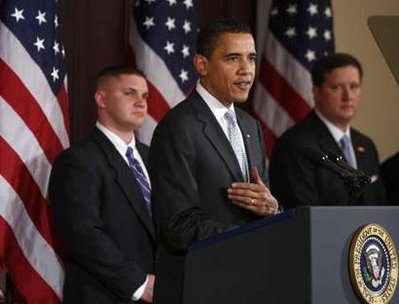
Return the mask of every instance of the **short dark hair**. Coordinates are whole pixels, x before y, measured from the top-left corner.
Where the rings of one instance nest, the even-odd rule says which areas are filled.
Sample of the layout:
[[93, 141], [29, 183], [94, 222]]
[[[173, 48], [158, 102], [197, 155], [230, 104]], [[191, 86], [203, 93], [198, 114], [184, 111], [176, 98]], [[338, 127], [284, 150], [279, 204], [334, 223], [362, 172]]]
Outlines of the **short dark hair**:
[[119, 65], [115, 65], [111, 66], [108, 66], [101, 69], [96, 78], [96, 87], [98, 88], [99, 84], [105, 79], [111, 77], [117, 77], [121, 75], [135, 75], [140, 76], [146, 79], [145, 75], [141, 70], [131, 66]]
[[355, 67], [359, 71], [360, 79], [362, 81], [363, 74], [363, 70], [360, 62], [353, 56], [349, 54], [343, 53], [337, 53], [322, 58], [317, 61], [314, 65], [312, 71], [312, 81], [314, 86], [321, 87], [324, 82], [326, 73], [330, 72], [334, 69], [342, 67], [351, 66]]
[[236, 33], [253, 34], [247, 24], [241, 21], [235, 19], [229, 18], [219, 18], [211, 21], [204, 26], [200, 31], [197, 37], [197, 53], [209, 58], [215, 49], [217, 45], [220, 35], [227, 33]]

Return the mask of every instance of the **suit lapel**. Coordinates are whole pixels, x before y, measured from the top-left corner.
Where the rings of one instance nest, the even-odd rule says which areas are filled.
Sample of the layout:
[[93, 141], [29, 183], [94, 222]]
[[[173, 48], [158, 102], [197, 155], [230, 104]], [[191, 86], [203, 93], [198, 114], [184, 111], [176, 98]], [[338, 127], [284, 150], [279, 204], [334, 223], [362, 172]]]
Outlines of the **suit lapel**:
[[248, 120], [244, 119], [243, 115], [238, 111], [236, 111], [237, 120], [242, 134], [246, 152], [248, 164], [249, 174], [252, 166], [253, 166], [256, 153], [253, 143], [254, 134], [251, 134], [251, 129], [248, 123]]
[[342, 155], [342, 153], [341, 149], [328, 129], [325, 125], [320, 119], [313, 111], [310, 118], [313, 120], [313, 126], [310, 127], [317, 132], [317, 134], [316, 139], [317, 137], [322, 152], [328, 152], [330, 151], [336, 154], [341, 155]]
[[[326, 133], [322, 136], [320, 136], [320, 145], [323, 152], [328, 152], [330, 151], [334, 153], [335, 154], [343, 156], [342, 155], [342, 151], [340, 147], [335, 140], [331, 134], [328, 130], [319, 131], [322, 133]], [[327, 133], [323, 132], [326, 131], [327, 131]]]
[[235, 155], [230, 143], [216, 119], [206, 104], [198, 94], [194, 92], [193, 101], [193, 107], [197, 113], [197, 117], [200, 122], [203, 123], [203, 131], [205, 135], [217, 151], [220, 157], [224, 162], [233, 176], [235, 181], [244, 181], [238, 161]]
[[[155, 240], [155, 233], [153, 223], [145, 204], [144, 199], [141, 194], [141, 190], [132, 173], [128, 165], [127, 164], [113, 145], [103, 133], [96, 128], [93, 133], [94, 140], [100, 145], [107, 159], [109, 164], [116, 172], [116, 181], [127, 197], [131, 206], [151, 235]], [[142, 155], [145, 160], [147, 155]]]
[[363, 143], [361, 139], [356, 132], [352, 129], [351, 131], [351, 135], [352, 143], [357, 163], [358, 169], [364, 170], [367, 166], [365, 164], [367, 161], [366, 145]]

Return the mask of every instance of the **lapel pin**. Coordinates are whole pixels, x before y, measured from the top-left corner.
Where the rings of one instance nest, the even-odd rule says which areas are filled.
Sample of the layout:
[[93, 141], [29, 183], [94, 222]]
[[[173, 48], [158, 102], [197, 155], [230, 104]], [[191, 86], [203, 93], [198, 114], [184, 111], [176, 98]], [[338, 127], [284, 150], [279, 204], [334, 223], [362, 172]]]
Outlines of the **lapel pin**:
[[361, 153], [365, 152], [365, 150], [364, 146], [360, 145], [358, 147], [357, 145], [357, 150], [360, 154]]
[[250, 134], [246, 134], [246, 136], [248, 139], [252, 137], [251, 136]]

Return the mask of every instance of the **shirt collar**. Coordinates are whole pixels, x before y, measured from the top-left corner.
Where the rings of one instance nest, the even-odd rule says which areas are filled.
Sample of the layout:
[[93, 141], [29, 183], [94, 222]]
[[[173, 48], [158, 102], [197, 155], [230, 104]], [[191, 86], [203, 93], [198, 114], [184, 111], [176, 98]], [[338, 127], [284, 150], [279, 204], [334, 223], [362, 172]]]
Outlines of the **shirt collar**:
[[316, 114], [322, 121], [328, 129], [332, 135], [334, 139], [338, 144], [340, 140], [344, 135], [347, 135], [351, 140], [351, 136], [350, 127], [349, 125], [344, 133], [340, 128], [339, 128], [336, 126], [321, 114], [320, 111], [319, 111], [315, 109], [315, 112]]
[[127, 150], [128, 146], [132, 147], [134, 151], [136, 150], [134, 132], [133, 134], [131, 142], [127, 144], [116, 134], [108, 129], [103, 125], [99, 122], [97, 120], [96, 125], [96, 126], [99, 130], [103, 132], [106, 137], [110, 140], [121, 155], [125, 155]]
[[196, 90], [198, 93], [202, 98], [210, 109], [218, 121], [223, 120], [223, 117], [226, 112], [230, 109], [235, 113], [234, 103], [232, 103], [229, 108], [225, 106], [212, 95], [203, 87], [199, 81], [198, 82], [196, 88]]

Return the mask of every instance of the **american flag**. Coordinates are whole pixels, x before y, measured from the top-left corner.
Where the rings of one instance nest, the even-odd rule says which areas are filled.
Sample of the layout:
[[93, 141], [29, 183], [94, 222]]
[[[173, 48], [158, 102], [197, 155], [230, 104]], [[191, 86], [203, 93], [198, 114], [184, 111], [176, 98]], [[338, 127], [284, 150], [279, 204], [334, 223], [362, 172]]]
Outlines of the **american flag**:
[[334, 51], [333, 21], [331, 2], [327, 0], [300, 0], [296, 1], [288, 0], [274, 0], [271, 6], [269, 16], [269, 21], [263, 46], [258, 78], [253, 103], [253, 112], [261, 123], [265, 139], [268, 157], [270, 157], [275, 141], [285, 130], [303, 118], [313, 106], [313, 100], [311, 90], [312, 86], [310, 70], [317, 59]]
[[195, 5], [194, 0], [137, 0], [134, 5], [131, 23], [130, 42], [134, 54], [136, 66], [144, 71], [148, 79], [150, 92], [148, 107], [149, 115], [140, 130], [138, 136], [143, 143], [150, 144], [153, 131], [158, 123], [166, 113], [170, 109], [185, 98], [192, 90], [197, 80], [197, 75], [192, 64], [192, 59], [195, 52], [195, 46], [197, 31]]
[[0, 257], [12, 281], [18, 295], [24, 303], [59, 303], [62, 298], [62, 290], [64, 274], [57, 243], [53, 235], [47, 193], [48, 182], [53, 161], [59, 152], [69, 146], [67, 93], [66, 88], [66, 75], [64, 67], [64, 50], [59, 33], [59, 20], [56, 13], [56, 0], [7, 0], [3, 2], [0, 17]]

